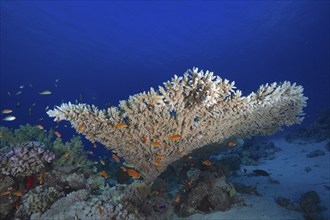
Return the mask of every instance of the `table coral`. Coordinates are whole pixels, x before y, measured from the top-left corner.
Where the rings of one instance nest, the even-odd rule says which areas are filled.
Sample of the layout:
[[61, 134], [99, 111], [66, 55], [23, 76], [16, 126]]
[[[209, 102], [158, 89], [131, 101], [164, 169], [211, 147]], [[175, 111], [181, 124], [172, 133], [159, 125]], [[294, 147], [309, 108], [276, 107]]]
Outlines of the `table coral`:
[[146, 182], [152, 182], [168, 165], [194, 150], [211, 143], [220, 142], [232, 137], [249, 137], [255, 135], [262, 135], [271, 134], [281, 129], [284, 125], [289, 126], [296, 123], [300, 123], [303, 119], [302, 109], [306, 106], [306, 98], [303, 94], [303, 87], [287, 82], [262, 85], [257, 92], [253, 92], [247, 96], [242, 96], [241, 90], [235, 90], [234, 82], [224, 80], [208, 71], [204, 72], [194, 68], [185, 73], [183, 77], [174, 76], [172, 80], [164, 83], [164, 87], [160, 86], [158, 92], [152, 88], [148, 93], [144, 92], [132, 96], [126, 101], [121, 101], [118, 107], [111, 107], [100, 111], [95, 105], [65, 103], [47, 112], [49, 116], [54, 117], [56, 121], [69, 120], [78, 133], [82, 133], [92, 142], [98, 141], [121, 156], [130, 164], [134, 164], [135, 168], [140, 171]]

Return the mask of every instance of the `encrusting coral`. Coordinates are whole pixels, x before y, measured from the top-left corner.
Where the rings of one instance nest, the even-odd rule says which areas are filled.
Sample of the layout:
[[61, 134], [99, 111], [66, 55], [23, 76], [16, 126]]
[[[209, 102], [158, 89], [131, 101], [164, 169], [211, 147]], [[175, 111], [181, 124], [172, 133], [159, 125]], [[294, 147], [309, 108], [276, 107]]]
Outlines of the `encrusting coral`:
[[152, 88], [148, 93], [144, 92], [129, 97], [128, 101], [121, 101], [118, 107], [112, 107], [102, 110], [93, 105], [68, 103], [47, 112], [49, 116], [54, 117], [56, 121], [69, 120], [74, 128], [92, 142], [98, 141], [124, 158], [127, 163], [135, 165], [135, 170], [139, 170], [145, 182], [152, 182], [168, 165], [194, 150], [211, 143], [220, 142], [232, 137], [249, 137], [255, 135], [262, 135], [271, 134], [281, 129], [283, 125], [289, 126], [303, 121], [302, 110], [306, 105], [307, 98], [303, 95], [303, 87], [286, 81], [280, 84], [275, 83], [260, 86], [259, 90], [243, 97], [240, 90], [235, 90], [234, 82], [224, 80], [208, 71], [204, 72], [194, 68], [185, 73], [183, 77], [175, 76], [156, 91]]

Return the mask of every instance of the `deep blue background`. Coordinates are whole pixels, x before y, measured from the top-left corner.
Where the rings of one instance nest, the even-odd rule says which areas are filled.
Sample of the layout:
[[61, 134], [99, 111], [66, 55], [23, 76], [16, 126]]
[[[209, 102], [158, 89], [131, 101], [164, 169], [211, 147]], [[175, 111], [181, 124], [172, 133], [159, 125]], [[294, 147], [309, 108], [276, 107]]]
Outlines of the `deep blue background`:
[[[243, 90], [244, 95], [257, 90], [260, 84], [289, 80], [305, 86], [305, 95], [309, 97], [305, 123], [314, 120], [319, 112], [330, 106], [329, 35], [329, 1], [242, 1], [212, 2], [168, 1], [159, 2], [135, 1], [120, 2], [74, 1], [1, 1], [1, 83], [0, 109], [12, 108], [17, 119], [11, 122], [0, 121], [1, 125], [16, 127], [21, 124], [42, 124], [48, 129], [56, 124], [47, 117], [44, 110], [46, 106], [60, 105], [61, 100], [74, 102], [81, 93], [84, 102], [96, 104], [101, 107], [108, 102], [115, 104], [131, 95], [156, 87], [171, 78], [174, 74], [181, 75], [189, 68], [196, 66], [201, 69], [213, 71], [222, 77], [236, 82], [237, 88]], [[41, 96], [37, 93], [45, 89], [51, 90], [54, 94], [47, 96]], [[22, 94], [9, 96], [7, 92], [16, 93], [21, 85], [25, 85]], [[73, 129], [62, 127], [60, 131], [68, 135], [74, 133]], [[28, 116], [28, 110], [34, 102], [38, 105], [33, 108], [32, 116]], [[59, 88], [53, 87], [56, 79], [60, 79]], [[20, 109], [14, 106], [20, 101]], [[46, 118], [42, 121], [36, 121], [42, 117]], [[29, 82], [34, 88], [28, 87]]]

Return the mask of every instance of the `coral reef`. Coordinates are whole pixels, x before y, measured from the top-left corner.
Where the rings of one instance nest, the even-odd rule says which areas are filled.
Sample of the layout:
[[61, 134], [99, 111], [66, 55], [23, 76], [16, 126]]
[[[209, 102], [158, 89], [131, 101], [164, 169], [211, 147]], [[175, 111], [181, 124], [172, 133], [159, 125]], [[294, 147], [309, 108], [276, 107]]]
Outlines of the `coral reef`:
[[306, 127], [299, 128], [285, 135], [285, 139], [290, 143], [309, 143], [320, 142], [330, 138], [330, 109], [327, 109], [327, 110], [321, 113], [316, 121], [310, 125]]
[[[43, 136], [36, 138], [37, 131], [41, 129], [27, 125], [13, 131], [2, 126], [1, 129], [5, 138], [3, 142], [9, 145], [0, 147], [0, 190], [1, 194], [0, 199], [0, 218], [9, 218], [13, 216], [21, 218], [29, 218], [32, 214], [45, 211], [50, 207], [52, 203], [65, 194], [80, 189], [90, 188], [97, 190], [104, 185], [104, 179], [98, 180], [99, 176], [96, 169], [92, 169], [93, 162], [89, 161], [80, 137], [75, 137], [63, 145], [61, 138], [51, 139], [51, 135], [42, 129]], [[47, 144], [34, 140], [48, 140]], [[18, 146], [13, 145], [13, 143], [24, 143]], [[90, 181], [86, 181], [88, 177]]]
[[330, 141], [326, 144], [325, 148], [329, 151], [330, 151]]
[[170, 187], [167, 182], [163, 179], [161, 178], [157, 178], [153, 183], [150, 190], [152, 191], [150, 192], [145, 192], [140, 194], [147, 196], [146, 195], [149, 193], [153, 194], [151, 195], [162, 196], [166, 196], [166, 194], [170, 191]]
[[282, 150], [278, 147], [273, 144], [275, 143], [264, 141], [259, 141], [255, 140], [250, 145], [248, 141], [243, 147], [243, 151], [239, 152], [239, 154], [241, 157], [242, 164], [247, 165], [258, 165], [262, 163], [263, 161], [268, 160], [273, 160], [275, 157], [275, 153], [280, 151]]
[[[22, 178], [3, 176], [4, 180], [0, 185], [0, 189], [5, 193], [9, 189], [8, 196], [1, 197], [0, 218], [39, 219], [154, 219], [171, 219], [175, 212], [182, 216], [186, 216], [200, 211], [223, 210], [236, 203], [235, 191], [232, 185], [224, 179], [222, 172], [217, 170], [218, 163], [208, 167], [200, 161], [194, 165], [193, 163], [177, 172], [183, 177], [174, 176], [172, 172], [169, 179], [176, 181], [176, 191], [170, 186], [168, 180], [157, 178], [152, 186], [136, 179], [132, 185], [119, 185], [115, 182], [113, 187], [109, 187], [109, 182], [94, 169], [83, 161], [87, 159], [80, 138], [76, 137], [64, 144], [58, 137], [48, 148], [55, 152], [57, 158], [52, 161], [52, 166], [48, 166], [46, 172], [31, 173], [28, 177]], [[38, 152], [39, 147], [46, 150], [42, 143], [30, 142], [23, 147]], [[195, 197], [202, 197], [197, 207], [194, 203]], [[70, 159], [71, 153], [73, 158], [82, 157], [77, 163]], [[31, 187], [25, 186], [32, 176], [33, 182]], [[7, 153], [15, 152], [16, 147], [9, 147]], [[218, 195], [201, 196], [208, 191]], [[174, 199], [174, 195], [182, 195], [181, 200]], [[84, 173], [82, 167], [88, 168], [90, 172]], [[214, 176], [221, 176], [223, 183]], [[185, 165], [185, 161], [180, 161]]]
[[18, 200], [19, 199], [15, 196], [14, 196], [9, 195], [13, 192], [17, 191], [17, 187], [15, 183], [13, 178], [9, 177], [10, 176], [2, 177], [0, 175], [0, 219], [7, 219], [11, 213], [12, 213], [15, 208], [15, 204]]
[[295, 202], [290, 200], [290, 199], [283, 197], [280, 197], [276, 198], [276, 203], [281, 206], [287, 208], [288, 210], [301, 211], [302, 211], [302, 210], [298, 203]]
[[203, 181], [199, 181], [197, 185], [189, 190], [189, 193], [185, 193], [185, 197], [181, 203], [177, 204], [175, 208], [176, 212], [179, 216], [188, 216], [195, 213], [200, 212], [198, 211], [207, 212], [216, 210], [223, 211], [229, 209], [231, 205], [235, 204], [240, 200], [235, 195], [236, 191], [233, 185], [227, 181], [225, 177], [217, 177], [213, 174], [208, 172], [203, 172]]
[[117, 186], [105, 191], [100, 195], [91, 195], [89, 191], [84, 189], [77, 191], [73, 192], [62, 198], [53, 204], [49, 210], [43, 213], [38, 213], [33, 215], [30, 219], [99, 219], [142, 219], [142, 216], [138, 212], [137, 208], [134, 208], [133, 204], [128, 205], [128, 204], [125, 205], [122, 201], [127, 193], [126, 193], [128, 186]]
[[322, 213], [326, 208], [320, 205], [321, 201], [319, 195], [314, 191], [309, 191], [307, 192], [302, 194], [299, 203], [293, 201], [287, 198], [283, 197], [279, 197], [275, 200], [277, 204], [290, 210], [292, 210], [304, 212], [304, 218], [307, 219], [325, 219]]
[[194, 150], [207, 144], [224, 141], [232, 137], [249, 137], [255, 135], [262, 135], [271, 134], [281, 129], [284, 125], [289, 126], [296, 123], [300, 123], [303, 119], [301, 110], [305, 107], [307, 98], [303, 94], [303, 88], [287, 81], [280, 84], [262, 85], [258, 91], [247, 96], [243, 96], [240, 90], [234, 90], [234, 82], [230, 83], [208, 71], [204, 72], [194, 68], [185, 73], [183, 77], [174, 76], [171, 81], [165, 82], [163, 87], [159, 86], [159, 91], [155, 91], [152, 87], [148, 93], [144, 92], [130, 97], [128, 101], [121, 101], [118, 107], [112, 107], [101, 111], [97, 107], [84, 104], [76, 104], [66, 103], [47, 112], [50, 117], [54, 117], [56, 121], [69, 120], [74, 128], [92, 142], [98, 141], [125, 158], [128, 164], [133, 164], [141, 173], [146, 182], [152, 182], [168, 165]]
[[16, 129], [11, 129], [4, 127], [0, 127], [1, 138], [0, 141], [0, 153], [8, 152], [9, 151], [16, 146], [21, 146], [34, 148], [37, 147], [42, 147], [49, 150], [53, 151], [55, 154], [57, 159], [55, 160], [54, 164], [58, 169], [62, 169], [68, 173], [69, 173], [74, 169], [79, 169], [83, 171], [83, 173], [91, 173], [90, 166], [94, 164], [87, 159], [87, 153], [84, 149], [80, 136], [73, 137], [69, 142], [63, 143], [61, 138], [54, 136], [54, 130], [50, 129], [49, 131], [27, 124], [28, 125], [22, 125]]
[[37, 186], [36, 188], [31, 190], [22, 197], [21, 205], [16, 212], [16, 217], [22, 217], [29, 216], [34, 213], [43, 212], [47, 210], [56, 200], [62, 196], [63, 196], [63, 193], [59, 191], [60, 190], [56, 187], [49, 187]]
[[252, 195], [261, 196], [261, 193], [257, 191], [257, 190], [256, 186], [242, 184], [240, 183], [233, 183], [234, 186], [236, 191], [239, 193], [243, 194], [247, 194]]
[[55, 159], [55, 154], [48, 150], [43, 147], [30, 147], [28, 144], [27, 146], [13, 147], [10, 151], [0, 155], [0, 168], [1, 174], [5, 175], [20, 176], [27, 176], [38, 173], [48, 164]]
[[34, 126], [28, 124], [26, 125], [20, 125], [19, 128], [15, 129], [15, 130], [4, 127], [0, 127], [0, 132], [2, 133], [2, 137], [0, 140], [0, 147], [15, 146], [25, 145], [27, 143], [33, 141], [41, 142], [45, 144], [47, 147], [52, 143], [52, 139], [55, 137], [53, 129], [48, 132], [45, 132], [45, 130], [37, 128], [38, 127]]
[[31, 217], [31, 219], [46, 219], [48, 218], [55, 219], [56, 215], [59, 219], [65, 219], [69, 217], [70, 216], [64, 215], [67, 211], [67, 209], [77, 202], [86, 200], [90, 197], [90, 193], [89, 191], [85, 189], [81, 189], [81, 190], [76, 191], [69, 194], [53, 203], [50, 209], [43, 213], [38, 212], [34, 213]]
[[53, 149], [55, 153], [57, 157], [57, 158], [54, 162], [54, 164], [55, 168], [62, 171], [67, 173], [71, 173], [73, 170], [77, 170], [78, 169], [85, 174], [90, 174], [93, 170], [89, 168], [93, 165], [93, 161], [88, 160], [86, 150], [85, 152], [84, 147], [80, 137], [76, 136], [77, 137], [74, 137], [69, 141], [64, 144], [62, 143], [61, 139], [56, 139], [52, 145], [52, 151]]
[[61, 182], [66, 183], [66, 187], [69, 187], [74, 190], [82, 189], [87, 188], [88, 184], [87, 186], [86, 180], [83, 174], [71, 173], [73, 174], [66, 175], [62, 175], [61, 179], [60, 177]]
[[193, 181], [195, 181], [199, 179], [201, 171], [200, 170], [195, 168], [191, 168], [187, 173], [187, 177]]
[[240, 168], [241, 160], [239, 156], [240, 155], [234, 154], [225, 156], [221, 159], [220, 160], [220, 164], [221, 164], [225, 167], [231, 171], [239, 170]]
[[314, 191], [308, 191], [302, 195], [299, 202], [301, 209], [305, 214], [305, 218], [308, 219], [322, 219], [322, 211], [323, 211], [327, 208], [320, 206], [321, 201], [319, 195]]
[[324, 156], [325, 154], [325, 152], [323, 150], [317, 149], [307, 154], [306, 157], [311, 158], [315, 157]]

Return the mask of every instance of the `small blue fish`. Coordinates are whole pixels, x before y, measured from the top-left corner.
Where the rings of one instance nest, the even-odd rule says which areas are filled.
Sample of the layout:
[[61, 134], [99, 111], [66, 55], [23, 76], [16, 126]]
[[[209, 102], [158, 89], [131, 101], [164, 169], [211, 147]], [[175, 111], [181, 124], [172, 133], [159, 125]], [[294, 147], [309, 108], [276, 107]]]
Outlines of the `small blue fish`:
[[168, 208], [164, 205], [160, 206], [159, 205], [159, 209], [163, 209]]

